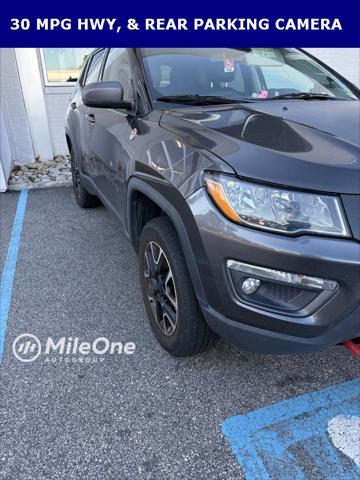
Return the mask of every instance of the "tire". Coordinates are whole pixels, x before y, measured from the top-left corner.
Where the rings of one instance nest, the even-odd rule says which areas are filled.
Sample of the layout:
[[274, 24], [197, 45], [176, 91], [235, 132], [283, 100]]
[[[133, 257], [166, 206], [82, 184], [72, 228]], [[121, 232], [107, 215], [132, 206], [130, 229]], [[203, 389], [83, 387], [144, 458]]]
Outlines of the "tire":
[[168, 217], [164, 216], [153, 219], [146, 224], [141, 233], [139, 245], [139, 266], [140, 282], [144, 301], [148, 317], [153, 331], [157, 339], [163, 348], [175, 357], [184, 357], [200, 353], [213, 346], [218, 337], [208, 326], [200, 310], [177, 234]]
[[81, 208], [91, 208], [100, 205], [100, 200], [97, 196], [89, 194], [83, 185], [82, 186], [78, 157], [73, 148], [70, 149], [71, 161], [71, 168], [73, 188], [76, 200], [78, 204]]

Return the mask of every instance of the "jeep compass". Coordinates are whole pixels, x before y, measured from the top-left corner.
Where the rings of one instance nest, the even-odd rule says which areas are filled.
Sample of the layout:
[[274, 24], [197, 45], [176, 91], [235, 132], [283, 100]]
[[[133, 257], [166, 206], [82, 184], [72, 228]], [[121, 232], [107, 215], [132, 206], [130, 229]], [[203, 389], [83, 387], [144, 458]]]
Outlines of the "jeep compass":
[[247, 350], [277, 353], [297, 353], [314, 351], [360, 336], [360, 92], [354, 85], [304, 51], [290, 48], [145, 48], [141, 49], [99, 48], [91, 53], [77, 82], [66, 113], [66, 137], [71, 157], [73, 185], [77, 202], [85, 208], [102, 203], [118, 218], [138, 255], [141, 290], [150, 324], [159, 343], [174, 356], [184, 356], [198, 353], [213, 345], [219, 335]]

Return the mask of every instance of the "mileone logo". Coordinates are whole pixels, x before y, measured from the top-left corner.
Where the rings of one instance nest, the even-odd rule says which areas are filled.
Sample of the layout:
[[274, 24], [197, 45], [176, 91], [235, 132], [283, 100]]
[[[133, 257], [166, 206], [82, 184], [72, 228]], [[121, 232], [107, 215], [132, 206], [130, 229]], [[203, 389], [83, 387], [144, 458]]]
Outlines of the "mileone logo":
[[106, 355], [132, 355], [135, 351], [135, 343], [131, 342], [110, 341], [107, 337], [96, 337], [92, 342], [82, 340], [78, 337], [62, 337], [55, 339], [48, 337], [43, 345], [40, 341], [39, 338], [32, 334], [26, 333], [16, 337], [13, 343], [12, 348], [14, 356], [19, 360], [26, 363], [34, 361], [41, 355], [45, 357], [45, 362], [84, 363], [94, 363], [98, 361], [103, 361]]

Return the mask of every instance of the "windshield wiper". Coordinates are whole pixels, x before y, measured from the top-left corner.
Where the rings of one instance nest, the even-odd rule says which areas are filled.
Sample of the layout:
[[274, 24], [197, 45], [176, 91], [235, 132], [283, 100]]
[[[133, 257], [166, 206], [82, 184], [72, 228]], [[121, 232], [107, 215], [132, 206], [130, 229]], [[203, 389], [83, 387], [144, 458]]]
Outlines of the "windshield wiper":
[[337, 97], [331, 96], [327, 94], [322, 93], [300, 92], [294, 92], [290, 93], [286, 93], [278, 95], [268, 98], [268, 100], [294, 99], [309, 100], [335, 100], [339, 98]]
[[250, 100], [240, 100], [232, 99], [227, 97], [207, 95], [173, 95], [171, 96], [162, 96], [157, 98], [156, 100], [159, 101], [171, 103], [178, 103], [190, 105], [197, 105], [199, 106], [208, 105], [233, 104], [234, 103], [250, 102]]

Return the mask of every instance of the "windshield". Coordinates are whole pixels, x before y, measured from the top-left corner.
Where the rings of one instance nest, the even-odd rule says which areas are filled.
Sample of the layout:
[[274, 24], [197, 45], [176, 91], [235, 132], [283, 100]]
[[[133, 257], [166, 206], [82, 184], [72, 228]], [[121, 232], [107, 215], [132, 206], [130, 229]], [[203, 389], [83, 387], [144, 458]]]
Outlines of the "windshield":
[[267, 48], [240, 49], [218, 48], [169, 48], [165, 49], [145, 48], [141, 50], [147, 78], [153, 99], [169, 101], [169, 97], [194, 95], [201, 96], [217, 96], [238, 101], [245, 100], [256, 101], [280, 98], [301, 98], [297, 94], [307, 94], [306, 98], [327, 97], [349, 99], [357, 99], [356, 95], [339, 79], [316, 62], [296, 49], [281, 48], [277, 49]]

